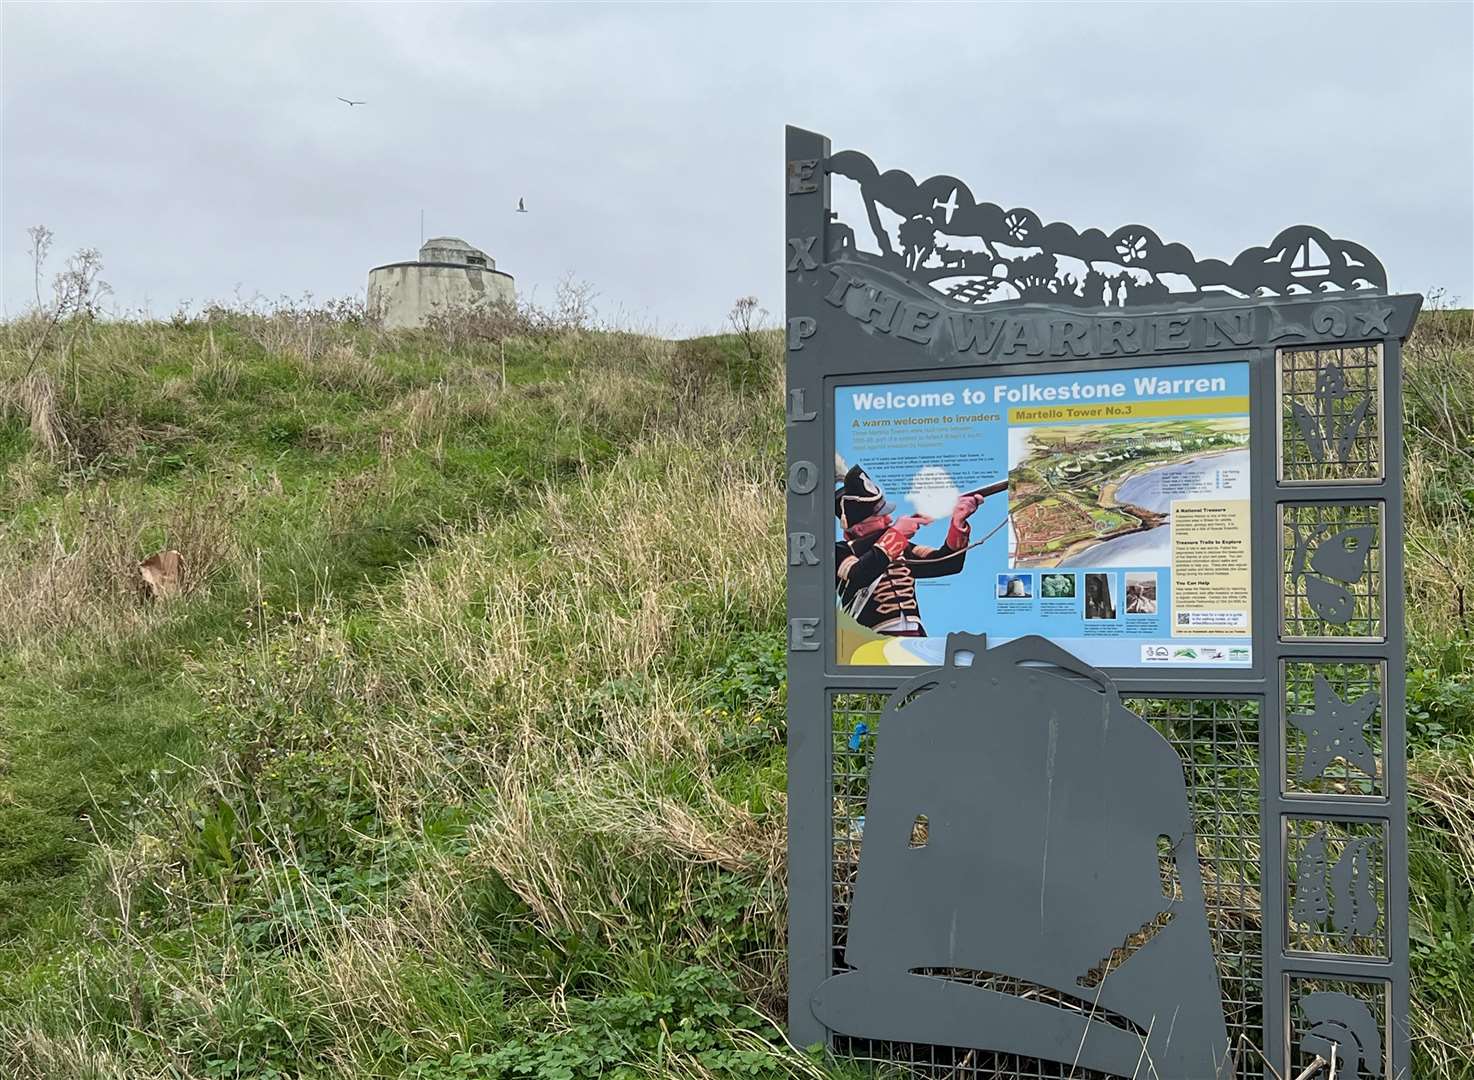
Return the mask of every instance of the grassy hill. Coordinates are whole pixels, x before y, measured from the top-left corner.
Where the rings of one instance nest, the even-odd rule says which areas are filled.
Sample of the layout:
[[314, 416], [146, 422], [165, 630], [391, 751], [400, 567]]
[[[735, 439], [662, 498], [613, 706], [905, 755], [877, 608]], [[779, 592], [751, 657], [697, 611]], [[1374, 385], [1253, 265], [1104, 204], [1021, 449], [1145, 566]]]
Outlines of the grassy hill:
[[[389, 1078], [835, 1076], [839, 1068], [783, 1041], [784, 755], [781, 348], [775, 335], [672, 342], [533, 317], [387, 337], [345, 311], [224, 311], [148, 325], [65, 324], [38, 350], [35, 324], [0, 327], [0, 1076], [24, 1078]], [[1462, 591], [1474, 575], [1474, 327], [1468, 313], [1431, 313], [1409, 351], [1409, 471], [1415, 1022], [1420, 1078], [1467, 1076], [1474, 1031], [1474, 598]], [[184, 555], [180, 595], [155, 598], [142, 586], [137, 561], [165, 547]]]

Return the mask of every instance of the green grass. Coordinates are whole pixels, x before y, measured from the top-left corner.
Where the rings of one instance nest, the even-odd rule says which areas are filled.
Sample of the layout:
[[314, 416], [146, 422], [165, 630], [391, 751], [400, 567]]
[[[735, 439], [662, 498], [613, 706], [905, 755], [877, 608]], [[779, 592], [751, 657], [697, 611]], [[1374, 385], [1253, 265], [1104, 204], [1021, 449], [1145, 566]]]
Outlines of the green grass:
[[[737, 338], [674, 344], [634, 335], [528, 325], [502, 343], [467, 330], [387, 336], [350, 319], [291, 309], [273, 315], [217, 311], [193, 323], [72, 327], [33, 368], [22, 323], [0, 329], [0, 1075], [36, 1078], [416, 1077], [420, 1080], [666, 1076], [837, 1076], [845, 1068], [785, 1044], [775, 1024], [784, 1014], [784, 712], [781, 356], [773, 334], [751, 356]], [[1462, 1077], [1474, 1029], [1474, 644], [1456, 592], [1474, 564], [1474, 334], [1466, 314], [1431, 314], [1409, 354], [1409, 479], [1415, 1014], [1419, 1077]], [[169, 546], [185, 556], [184, 594], [153, 601], [138, 587], [136, 561]]]

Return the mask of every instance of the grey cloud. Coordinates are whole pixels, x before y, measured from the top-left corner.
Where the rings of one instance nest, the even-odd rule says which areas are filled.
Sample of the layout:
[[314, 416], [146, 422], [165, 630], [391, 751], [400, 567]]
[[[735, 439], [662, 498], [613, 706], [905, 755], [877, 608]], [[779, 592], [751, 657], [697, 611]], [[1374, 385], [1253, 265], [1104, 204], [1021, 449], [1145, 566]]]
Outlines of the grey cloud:
[[[166, 313], [178, 302], [246, 293], [340, 295], [362, 291], [369, 266], [414, 255], [423, 208], [428, 232], [460, 234], [493, 254], [524, 291], [546, 296], [567, 271], [595, 283], [605, 306], [672, 330], [715, 327], [736, 296], [755, 292], [772, 311], [781, 307], [782, 125], [800, 123], [919, 177], [942, 171], [965, 178], [977, 196], [1089, 228], [1140, 222], [1206, 256], [1228, 257], [1302, 220], [1366, 244], [1384, 260], [1396, 289], [1440, 288], [1474, 298], [1474, 120], [1469, 5], [627, 6], [9, 5], [3, 17], [4, 195], [0, 234], [6, 312], [18, 313], [30, 292], [24, 228], [42, 222], [56, 230], [59, 255], [82, 245], [101, 248], [120, 306]], [[337, 94], [369, 102], [350, 111]], [[532, 213], [511, 213], [523, 195]]]

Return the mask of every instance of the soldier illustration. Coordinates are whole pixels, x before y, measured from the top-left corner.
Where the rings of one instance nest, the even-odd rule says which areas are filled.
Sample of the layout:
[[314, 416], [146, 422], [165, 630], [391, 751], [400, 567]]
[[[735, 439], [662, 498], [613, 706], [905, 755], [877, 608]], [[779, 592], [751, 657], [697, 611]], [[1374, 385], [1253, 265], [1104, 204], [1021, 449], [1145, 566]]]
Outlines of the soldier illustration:
[[949, 576], [962, 570], [970, 537], [969, 517], [983, 504], [984, 494], [973, 492], [961, 495], [955, 503], [946, 540], [940, 548], [912, 544], [915, 532], [935, 519], [918, 514], [893, 517], [896, 507], [858, 464], [847, 471], [835, 494], [835, 511], [844, 537], [836, 543], [836, 591], [840, 605], [864, 627], [889, 636], [926, 637], [916, 597], [916, 579]]

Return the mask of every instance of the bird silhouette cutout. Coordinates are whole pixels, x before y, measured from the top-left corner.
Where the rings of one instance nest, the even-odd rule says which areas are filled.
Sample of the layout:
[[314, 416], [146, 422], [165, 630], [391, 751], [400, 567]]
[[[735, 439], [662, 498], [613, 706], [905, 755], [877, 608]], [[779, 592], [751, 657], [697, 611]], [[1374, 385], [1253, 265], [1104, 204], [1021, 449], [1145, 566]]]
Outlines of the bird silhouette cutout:
[[947, 638], [945, 666], [903, 684], [891, 697], [876, 732], [863, 839], [844, 956], [849, 969], [823, 982], [809, 1000], [814, 1015], [831, 1031], [863, 1038], [973, 1048], [1062, 1062], [1123, 1077], [1228, 1077], [1229, 1051], [1182, 761], [1164, 737], [1123, 705], [1110, 678], [1042, 637], [1028, 636], [989, 650], [982, 636], [954, 633]]
[[341, 101], [350, 106], [350, 107], [358, 105], [366, 104], [366, 101], [358, 100], [352, 100], [339, 96], [338, 95], [337, 100]]
[[516, 212], [521, 213], [526, 213], [528, 212], [525, 206], [525, 202], [523, 198], [519, 198], [518, 204]]
[[1313, 713], [1289, 715], [1289, 722], [1306, 737], [1306, 747], [1298, 774], [1300, 780], [1319, 778], [1338, 756], [1374, 779], [1377, 775], [1376, 755], [1366, 739], [1367, 726], [1379, 703], [1379, 694], [1375, 691], [1368, 692], [1349, 704], [1341, 699], [1324, 676], [1317, 674], [1314, 680], [1315, 705]]

